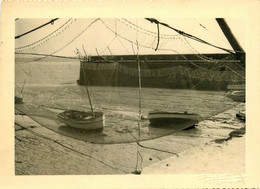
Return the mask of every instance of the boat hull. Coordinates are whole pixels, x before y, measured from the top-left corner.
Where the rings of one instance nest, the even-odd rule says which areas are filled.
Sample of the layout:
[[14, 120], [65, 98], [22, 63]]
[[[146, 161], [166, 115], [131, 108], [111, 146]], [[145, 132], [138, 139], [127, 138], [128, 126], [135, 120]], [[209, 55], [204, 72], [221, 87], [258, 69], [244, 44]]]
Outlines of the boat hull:
[[[104, 126], [104, 116], [102, 112], [95, 112], [95, 117], [92, 117], [88, 119], [84, 119], [74, 118], [69, 116], [70, 112], [66, 111], [59, 114], [58, 115], [59, 120], [66, 125], [73, 128], [87, 130], [95, 130], [102, 131]], [[75, 112], [80, 113], [84, 113], [84, 114], [89, 116], [93, 114], [91, 112], [87, 112], [73, 111], [75, 114]]]
[[149, 112], [148, 117], [149, 121], [151, 126], [172, 126], [182, 124], [190, 125], [190, 127], [191, 127], [198, 123], [201, 119], [201, 117], [197, 114], [180, 113], [174, 112], [168, 112], [156, 111], [152, 111], [154, 112]]
[[227, 90], [231, 90], [236, 91], [241, 90], [245, 90], [245, 84], [240, 84], [242, 85], [229, 85], [227, 86]]
[[245, 102], [245, 91], [228, 91], [226, 95], [226, 97], [232, 99], [233, 101], [240, 102]]

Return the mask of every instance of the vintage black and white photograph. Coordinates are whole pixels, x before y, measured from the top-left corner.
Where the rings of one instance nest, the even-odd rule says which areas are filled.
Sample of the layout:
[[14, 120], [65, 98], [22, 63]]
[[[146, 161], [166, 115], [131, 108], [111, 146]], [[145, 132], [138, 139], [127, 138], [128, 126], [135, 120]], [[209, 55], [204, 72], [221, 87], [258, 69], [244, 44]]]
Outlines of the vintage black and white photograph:
[[133, 18], [32, 18], [15, 18], [15, 55], [15, 94], [14, 98], [15, 116], [15, 175], [138, 175], [163, 174], [244, 174], [246, 169], [245, 158], [246, 113], [245, 102], [246, 75], [245, 22], [242, 18], [165, 18], [161, 17]]

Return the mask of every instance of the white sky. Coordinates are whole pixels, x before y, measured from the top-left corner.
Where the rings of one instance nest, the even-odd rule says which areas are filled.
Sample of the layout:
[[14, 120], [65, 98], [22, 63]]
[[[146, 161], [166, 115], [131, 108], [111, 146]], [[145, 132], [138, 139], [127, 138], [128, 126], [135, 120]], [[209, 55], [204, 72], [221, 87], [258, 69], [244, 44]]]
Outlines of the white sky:
[[[130, 54], [137, 50], [135, 46], [133, 51], [132, 44], [119, 37], [115, 39], [115, 34], [105, 27], [104, 23], [97, 21], [85, 32], [77, 38], [65, 48], [54, 54], [58, 55], [71, 56], [75, 56], [74, 49], [78, 48], [82, 51], [82, 45], [84, 46], [88, 54], [97, 55], [97, 53], [110, 54], [110, 50], [113, 54]], [[198, 19], [194, 18], [186, 19], [170, 19], [156, 18], [156, 19], [182, 31], [200, 38], [215, 45], [229, 49], [232, 49], [217, 23], [215, 19]], [[94, 18], [90, 19], [80, 19], [76, 22], [74, 22], [68, 30], [61, 35], [55, 37], [34, 50], [29, 50], [24, 52], [51, 53], [64, 46], [82, 31]], [[118, 32], [118, 35], [121, 35], [132, 41], [138, 41], [139, 44], [148, 44], [156, 48], [157, 40], [155, 37], [153, 43], [151, 43], [153, 38], [149, 39], [150, 37], [129, 28], [112, 18], [107, 20], [107, 18], [102, 20], [112, 29]], [[15, 40], [15, 44], [16, 48], [31, 44], [43, 38], [54, 31], [62, 25], [69, 19], [58, 19], [53, 25], [50, 24], [36, 31]], [[15, 21], [16, 27], [15, 36], [20, 35], [45, 23], [50, 21], [52, 19], [19, 19]], [[245, 41], [244, 37], [245, 35], [244, 20], [236, 19], [225, 19], [243, 49]], [[181, 40], [161, 40], [160, 45], [173, 49], [180, 53], [193, 53], [191, 49], [186, 46]], [[195, 52], [204, 53], [225, 53], [225, 51], [216, 49], [204, 44], [188, 40]], [[156, 24], [152, 24], [143, 18], [137, 19], [126, 18], [127, 20], [140, 27], [153, 32], [157, 33], [157, 28]], [[155, 52], [154, 50], [142, 48], [140, 46], [139, 53], [140, 54], [166, 53], [171, 54], [176, 52], [170, 51], [159, 51]], [[178, 34], [172, 30], [168, 29], [163, 26], [160, 26], [160, 34], [175, 35]], [[106, 47], [110, 42], [109, 50]]]

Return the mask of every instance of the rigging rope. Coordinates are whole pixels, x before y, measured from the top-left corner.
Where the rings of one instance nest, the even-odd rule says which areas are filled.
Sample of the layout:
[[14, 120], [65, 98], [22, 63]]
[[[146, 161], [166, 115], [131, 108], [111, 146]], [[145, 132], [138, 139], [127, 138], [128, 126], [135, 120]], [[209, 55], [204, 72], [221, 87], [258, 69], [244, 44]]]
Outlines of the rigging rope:
[[[117, 38], [120, 43], [124, 48], [127, 52], [129, 54], [131, 54], [127, 48], [125, 46], [120, 39], [120, 38], [117, 37]], [[118, 37], [118, 34], [117, 35]]]
[[45, 54], [31, 53], [23, 53], [15, 52], [15, 54], [22, 55], [26, 55], [41, 56], [48, 56], [57, 58], [68, 59], [80, 59], [76, 57], [63, 56], [53, 55]]
[[[158, 48], [158, 50], [167, 51], [172, 51], [179, 54], [180, 55], [186, 60], [197, 67], [201, 67], [199, 66], [194, 63], [193, 63], [189, 60], [183, 55], [178, 52], [178, 51], [171, 49], [164, 49]], [[125, 40], [125, 41], [129, 41], [127, 42], [137, 45], [137, 43], [128, 39], [125, 37], [117, 33], [117, 36]], [[138, 46], [140, 46], [144, 48], [155, 50], [155, 48], [151, 47], [138, 43]], [[105, 27], [111, 31], [111, 32], [115, 33], [115, 31], [113, 31], [102, 19], [101, 21], [105, 26]]]
[[214, 41], [218, 44], [219, 44], [218, 41], [215, 40], [216, 37], [224, 42], [226, 43], [224, 44], [230, 45], [227, 41], [222, 38], [214, 33], [215, 32], [209, 31], [209, 30], [206, 26], [202, 25], [198, 20], [194, 18], [194, 19], [198, 24], [198, 25], [204, 29], [204, 32], [206, 29], [207, 33], [209, 33], [210, 34]]
[[[38, 46], [47, 41], [48, 41], [48, 38], [52, 38], [51, 36], [57, 37], [53, 35], [56, 33], [63, 28], [65, 28], [62, 31], [62, 32], [66, 30], [75, 20], [76, 22], [76, 19], [72, 20], [73, 19], [70, 19], [61, 26], [53, 32], [41, 39], [30, 44], [16, 48], [14, 49], [17, 50], [22, 51], [22, 49], [29, 48], [29, 47], [33, 48], [33, 47], [30, 46], [34, 46], [36, 45]], [[35, 48], [36, 48], [35, 46], [34, 49]], [[46, 41], [43, 41], [44, 40]], [[43, 43], [40, 43], [41, 42]]]
[[212, 59], [213, 58], [209, 58], [204, 55], [201, 54], [193, 47], [192, 46], [187, 40], [185, 36], [183, 36], [184, 42], [181, 38], [181, 40], [191, 51], [195, 53], [196, 56], [203, 60], [205, 60], [209, 62], [212, 62], [217, 63], [217, 61]]
[[[140, 33], [144, 34], [154, 37], [158, 36], [157, 35], [157, 33], [140, 27], [141, 26], [138, 26], [131, 22], [126, 19], [122, 18], [122, 20], [118, 19], [119, 21], [128, 27], [129, 27], [134, 30]], [[180, 34], [179, 36], [179, 34], [174, 35], [162, 34], [161, 33], [160, 38], [165, 39], [179, 39]]]
[[26, 78], [23, 84], [22, 88], [20, 92], [20, 95], [21, 93], [23, 98], [23, 90], [26, 82]]
[[43, 27], [44, 27], [49, 24], [54, 24], [55, 21], [59, 19], [60, 18], [57, 18], [53, 19], [50, 21], [38, 27], [33, 29], [18, 36], [15, 36], [15, 39], [17, 39], [23, 36], [35, 31]]
[[116, 38], [116, 35], [109, 43], [108, 45], [106, 44], [105, 43], [106, 47], [101, 53], [102, 55], [106, 50], [107, 48], [111, 55], [113, 54], [111, 51], [110, 47], [109, 47]]
[[31, 77], [31, 73], [29, 69], [29, 72], [26, 72], [24, 68], [19, 64], [15, 64], [18, 65], [27, 76]]
[[27, 62], [28, 63], [41, 60], [46, 58], [60, 51], [69, 45], [73, 42], [86, 31], [95, 23], [99, 20], [101, 19], [98, 19], [100, 18], [96, 19], [93, 21], [83, 30], [71, 40], [66, 44], [62, 47], [55, 51], [49, 54], [44, 57], [40, 58], [39, 59]]
[[245, 76], [242, 76], [242, 75], [238, 73], [234, 70], [227, 66], [225, 67], [229, 69], [230, 69], [230, 70], [242, 78], [245, 79]]
[[225, 51], [230, 53], [231, 54], [235, 54], [235, 53], [228, 49], [227, 49], [220, 47], [217, 46], [207, 42], [199, 38], [184, 32], [180, 30], [174, 28], [165, 23], [160, 22], [157, 20], [153, 18], [146, 18], [146, 20], [150, 21], [152, 23], [159, 24], [171, 29], [175, 31], [181, 35], [182, 35], [197, 41], [208, 45], [214, 47]]
[[[187, 40], [184, 35], [183, 37], [185, 41], [185, 43], [181, 38], [181, 41], [195, 53], [195, 55], [203, 60], [210, 62], [217, 63], [221, 62], [220, 61], [212, 58], [210, 58], [202, 54], [201, 54], [193, 47], [192, 46]], [[245, 70], [245, 68], [238, 63], [235, 65], [238, 65], [241, 69]], [[219, 60], [221, 60], [225, 59], [223, 58], [221, 59]]]
[[158, 38], [157, 45], [155, 49], [156, 52], [158, 49], [159, 44], [160, 40], [160, 35], [159, 24], [157, 24]]
[[[158, 48], [158, 50], [167, 51], [172, 51], [180, 55], [191, 64], [199, 68], [201, 68], [207, 70], [207, 69], [200, 66], [199, 66], [193, 62], [189, 60], [183, 55], [177, 51], [172, 49], [166, 49]], [[137, 45], [136, 42], [133, 41], [123, 36], [118, 33], [117, 32], [117, 36], [129, 42], [130, 43]], [[212, 60], [209, 58], [205, 56], [204, 58], [203, 54], [200, 58], [204, 59], [203, 60], [211, 62], [211, 61], [216, 63], [216, 64], [219, 62], [213, 59]], [[155, 48], [141, 44], [139, 43], [138, 45], [144, 48], [151, 49], [155, 50], [157, 48]], [[115, 33], [115, 31], [108, 26], [102, 19], [101, 21], [105, 26], [108, 29], [112, 32]], [[186, 37], [184, 36], [183, 36], [184, 38]], [[233, 52], [232, 54], [234, 54]], [[243, 76], [242, 78], [244, 78]]]
[[[175, 50], [171, 49], [164, 49], [158, 48], [158, 50], [163, 51], [171, 51], [176, 53], [183, 57], [184, 59], [192, 65], [198, 68], [199, 68], [203, 69], [207, 71], [209, 69], [200, 66], [186, 58], [184, 55]], [[117, 33], [117, 37], [119, 37], [130, 43], [137, 45], [137, 43], [128, 39], [125, 37]], [[102, 19], [101, 21], [105, 26], [108, 29], [112, 32], [114, 33], [116, 32], [112, 30], [114, 29], [111, 29]], [[151, 49], [155, 50], [155, 48], [146, 46], [142, 44], [138, 43], [138, 46], [140, 46], [144, 48]]]

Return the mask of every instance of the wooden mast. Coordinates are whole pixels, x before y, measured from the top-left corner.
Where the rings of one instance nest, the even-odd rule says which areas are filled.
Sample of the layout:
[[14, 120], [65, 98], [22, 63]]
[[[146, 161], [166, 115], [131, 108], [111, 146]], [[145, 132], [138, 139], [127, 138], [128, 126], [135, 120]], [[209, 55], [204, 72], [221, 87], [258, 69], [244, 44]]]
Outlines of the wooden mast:
[[216, 18], [216, 20], [220, 27], [222, 31], [226, 37], [233, 49], [236, 53], [237, 57], [241, 60], [241, 63], [244, 67], [245, 65], [245, 53], [243, 49], [240, 45], [237, 40], [233, 34], [231, 30], [224, 19], [225, 18]]
[[[95, 118], [95, 113], [94, 113], [92, 104], [88, 88], [87, 84], [87, 80], [86, 76], [85, 69], [82, 63], [81, 62], [81, 66], [83, 71], [83, 76], [85, 83], [85, 87], [87, 92], [88, 98], [90, 105], [93, 118]], [[79, 58], [81, 61], [79, 51], [76, 47], [77, 53], [78, 51]], [[85, 50], [84, 51], [85, 53]]]

